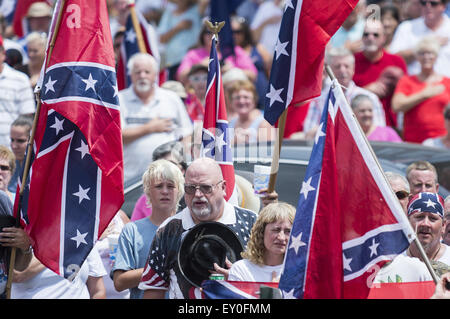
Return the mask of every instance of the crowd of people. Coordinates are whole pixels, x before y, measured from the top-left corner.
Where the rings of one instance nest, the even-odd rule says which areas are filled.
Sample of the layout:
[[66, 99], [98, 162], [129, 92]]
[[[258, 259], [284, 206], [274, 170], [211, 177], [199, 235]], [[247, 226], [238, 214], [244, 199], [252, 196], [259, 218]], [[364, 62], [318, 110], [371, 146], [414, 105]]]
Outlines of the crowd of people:
[[[225, 201], [226, 182], [216, 161], [199, 157], [212, 34], [203, 22], [210, 14], [209, 0], [187, 0], [151, 1], [137, 0], [135, 8], [147, 21], [157, 36], [159, 59], [147, 53], [137, 53], [126, 62], [132, 85], [119, 91], [125, 182], [142, 179], [144, 191], [130, 216], [120, 209], [91, 252], [75, 281], [70, 283], [45, 267], [32, 253], [31, 240], [23, 230], [5, 222], [0, 230], [0, 248], [15, 247], [18, 253], [12, 280], [11, 298], [190, 298], [199, 293], [198, 282], [210, 273], [218, 273], [230, 280], [278, 282], [296, 208], [279, 201], [276, 192], [261, 198], [261, 210], [253, 211]], [[410, 142], [450, 150], [450, 5], [444, 0], [365, 1], [361, 0], [329, 42], [324, 57], [339, 82], [360, 126], [369, 141]], [[53, 8], [45, 2], [35, 2], [27, 10], [25, 35], [19, 37], [7, 17], [7, 5], [0, 6], [0, 217], [10, 215], [31, 132], [36, 105], [33, 92], [42, 67]], [[276, 135], [273, 128], [264, 118], [264, 107], [275, 45], [285, 4], [283, 0], [243, 0], [229, 19], [234, 43], [233, 53], [223, 58], [218, 46], [229, 126], [233, 132], [231, 140], [234, 144], [273, 141]], [[405, 177], [386, 171], [390, 184], [435, 269], [443, 276], [433, 297], [448, 298], [448, 292], [440, 286], [450, 280], [445, 272], [450, 269], [450, 200], [437, 196], [439, 187], [436, 169], [427, 162], [416, 162], [407, 169]], [[284, 135], [286, 139], [314, 140], [330, 83], [324, 69], [321, 96], [289, 108]], [[375, 282], [433, 280], [413, 242], [409, 249], [380, 270]], [[130, 11], [127, 0], [107, 0], [111, 31], [117, 61], [125, 36], [125, 23]], [[8, 275], [8, 253], [0, 250], [0, 294], [3, 298]], [[424, 201], [431, 203], [425, 212], [417, 208]], [[196, 226], [210, 222], [214, 224], [199, 230]], [[193, 238], [187, 235], [193, 230], [200, 232]]]

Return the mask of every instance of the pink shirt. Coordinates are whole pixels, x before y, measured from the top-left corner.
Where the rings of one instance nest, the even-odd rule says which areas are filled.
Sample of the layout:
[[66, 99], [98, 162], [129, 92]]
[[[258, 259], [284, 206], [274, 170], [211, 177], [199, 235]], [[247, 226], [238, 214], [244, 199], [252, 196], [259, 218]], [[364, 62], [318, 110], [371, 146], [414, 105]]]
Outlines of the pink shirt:
[[370, 141], [375, 141], [396, 142], [402, 142], [402, 140], [396, 132], [395, 130], [388, 126], [384, 127], [377, 126], [375, 129], [367, 138]]
[[[257, 70], [250, 57], [246, 51], [238, 46], [234, 46], [235, 56], [230, 56], [225, 59], [226, 63], [231, 65], [231, 66], [239, 68], [243, 70], [247, 70], [253, 72], [256, 76]], [[202, 47], [189, 50], [185, 57], [183, 59], [177, 71], [177, 79], [182, 71], [188, 70], [194, 65], [200, 63], [206, 59], [209, 58], [210, 52]], [[221, 55], [218, 51], [219, 59]]]
[[134, 209], [132, 213], [131, 220], [132, 221], [138, 220], [149, 216], [151, 215], [152, 211], [151, 207], [147, 207], [147, 199], [145, 195], [142, 195], [137, 201], [135, 205]]

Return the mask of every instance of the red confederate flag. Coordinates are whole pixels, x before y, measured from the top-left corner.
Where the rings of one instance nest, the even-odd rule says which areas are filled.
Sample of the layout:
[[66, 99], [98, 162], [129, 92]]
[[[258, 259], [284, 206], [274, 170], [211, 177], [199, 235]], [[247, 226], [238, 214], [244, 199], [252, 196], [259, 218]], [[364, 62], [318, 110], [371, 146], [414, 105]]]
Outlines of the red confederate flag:
[[372, 151], [353, 114], [339, 85], [335, 79], [332, 85], [324, 110], [300, 193], [295, 220], [292, 229], [279, 286], [287, 298], [367, 298], [372, 283], [371, 278], [375, 277], [376, 269], [408, 248], [411, 241], [415, 238], [415, 234], [409, 223], [405, 214], [376, 161]]
[[266, 96], [264, 117], [270, 124], [274, 125], [279, 117], [287, 107], [311, 99], [320, 95], [325, 49], [328, 42], [357, 4], [359, 0], [287, 0], [275, 49], [268, 91]]
[[216, 49], [216, 37], [213, 36], [211, 47], [210, 59], [207, 83], [207, 89], [205, 101], [205, 110], [202, 134], [202, 156], [213, 158], [221, 167], [224, 180], [226, 180], [226, 195], [225, 199], [233, 204], [237, 204], [237, 197], [235, 187], [235, 179], [233, 161], [231, 146], [230, 132], [228, 125], [224, 94], [223, 89], [220, 69], [220, 65]]
[[31, 167], [29, 184], [21, 206], [21, 220], [34, 243], [34, 253], [43, 264], [60, 275], [69, 278], [75, 274], [102, 233], [123, 203], [123, 167], [121, 131], [113, 48], [106, 5], [105, 1], [67, 0], [56, 4], [50, 35], [50, 40], [55, 32], [58, 14], [62, 13], [53, 51], [48, 48], [39, 84], [41, 105], [34, 143], [34, 160]]

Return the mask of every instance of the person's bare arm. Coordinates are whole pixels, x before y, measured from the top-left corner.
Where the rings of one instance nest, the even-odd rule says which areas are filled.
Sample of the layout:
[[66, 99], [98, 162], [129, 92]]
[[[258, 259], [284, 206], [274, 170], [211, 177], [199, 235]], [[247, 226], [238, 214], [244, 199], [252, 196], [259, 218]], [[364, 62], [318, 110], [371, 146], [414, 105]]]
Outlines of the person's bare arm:
[[86, 283], [90, 296], [91, 299], [106, 299], [106, 290], [104, 284], [103, 277], [97, 277], [89, 276]]
[[396, 112], [406, 112], [408, 111], [422, 102], [436, 95], [441, 94], [445, 90], [445, 86], [441, 84], [438, 85], [432, 84], [426, 86], [423, 90], [411, 95], [407, 96], [402, 93], [395, 93], [392, 99], [392, 109]]
[[113, 274], [113, 280], [115, 289], [120, 292], [126, 289], [134, 288], [138, 286], [141, 279], [144, 268], [140, 268], [139, 269], [127, 270], [129, 271], [121, 270], [115, 270]]

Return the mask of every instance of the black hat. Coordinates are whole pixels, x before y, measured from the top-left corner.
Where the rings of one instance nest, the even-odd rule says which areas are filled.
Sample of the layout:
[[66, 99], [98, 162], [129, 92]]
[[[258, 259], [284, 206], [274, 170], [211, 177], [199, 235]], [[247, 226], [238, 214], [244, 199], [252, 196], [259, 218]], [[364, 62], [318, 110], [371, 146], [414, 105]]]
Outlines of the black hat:
[[211, 273], [208, 270], [214, 271], [213, 263], [217, 263], [221, 268], [226, 268], [225, 261], [226, 258], [233, 263], [241, 258], [240, 254], [244, 248], [238, 237], [232, 229], [222, 223], [216, 222], [203, 222], [198, 224], [187, 233], [182, 241], [178, 254], [178, 265], [182, 274], [193, 286], [200, 287], [202, 281], [208, 279]]

